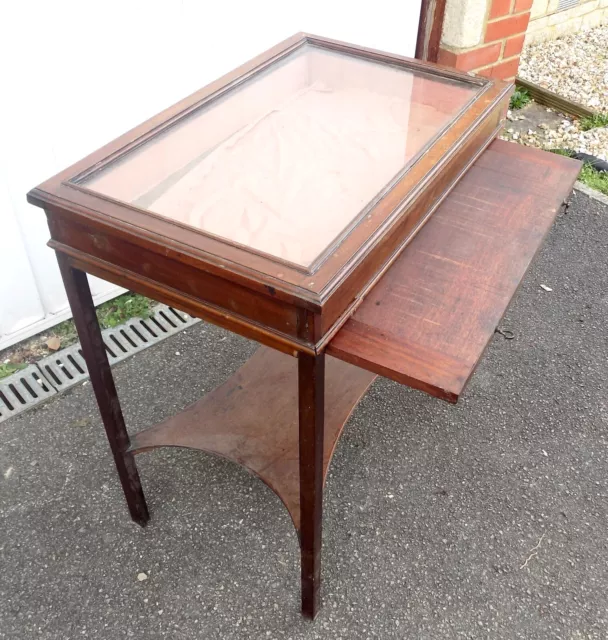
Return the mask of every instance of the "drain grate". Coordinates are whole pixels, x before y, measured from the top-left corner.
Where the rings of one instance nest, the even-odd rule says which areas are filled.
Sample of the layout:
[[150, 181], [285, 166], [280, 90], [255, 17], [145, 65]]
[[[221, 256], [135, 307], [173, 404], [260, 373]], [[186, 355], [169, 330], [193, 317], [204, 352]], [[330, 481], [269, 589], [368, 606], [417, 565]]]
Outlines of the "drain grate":
[[[67, 389], [89, 378], [80, 343], [78, 343], [49, 356], [0, 382], [0, 422], [37, 404], [50, 396]], [[114, 364], [200, 321], [200, 320], [165, 305], [157, 305], [149, 319], [132, 318], [123, 325], [101, 331], [110, 364]]]
[[20, 413], [56, 394], [57, 391], [35, 364], [29, 366], [0, 381], [0, 423], [12, 416]]
[[41, 371], [51, 383], [58, 391], [62, 391], [88, 378], [88, 374], [85, 362], [81, 350], [79, 342], [78, 344], [71, 346], [41, 360], [37, 364]]
[[[122, 325], [103, 330], [102, 334], [109, 361], [111, 365], [121, 361], [199, 321], [199, 320], [165, 305], [158, 305], [148, 319], [132, 318]], [[65, 390], [88, 378], [88, 373], [79, 342], [78, 343], [38, 362], [38, 366], [57, 390]]]

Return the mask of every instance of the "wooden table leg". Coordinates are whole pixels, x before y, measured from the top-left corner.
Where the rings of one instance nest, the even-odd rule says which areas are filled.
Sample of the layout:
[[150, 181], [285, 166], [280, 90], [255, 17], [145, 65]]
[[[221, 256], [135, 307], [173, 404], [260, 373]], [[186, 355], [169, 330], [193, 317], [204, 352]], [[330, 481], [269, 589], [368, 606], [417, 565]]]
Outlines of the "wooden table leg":
[[56, 253], [64, 284], [81, 344], [82, 352], [87, 365], [92, 385], [131, 516], [134, 521], [143, 526], [150, 519], [133, 454], [126, 451], [130, 444], [129, 439], [102, 337], [86, 275], [83, 271], [73, 268], [64, 254]]
[[314, 356], [300, 353], [298, 357], [299, 432], [300, 515], [301, 579], [302, 613], [311, 618], [315, 617], [320, 605], [322, 521], [324, 422], [325, 365], [325, 353]]

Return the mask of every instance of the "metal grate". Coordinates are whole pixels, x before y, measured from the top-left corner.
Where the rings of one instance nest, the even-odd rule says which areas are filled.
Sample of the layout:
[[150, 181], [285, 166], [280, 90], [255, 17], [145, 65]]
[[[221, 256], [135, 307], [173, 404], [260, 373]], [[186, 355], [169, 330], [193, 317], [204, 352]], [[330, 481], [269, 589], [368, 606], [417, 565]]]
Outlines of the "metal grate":
[[0, 422], [24, 411], [56, 394], [57, 391], [35, 364], [29, 366], [0, 381]]
[[[78, 343], [41, 360], [37, 363], [0, 381], [0, 422], [35, 405], [51, 396], [86, 380], [89, 376], [80, 345]], [[114, 364], [200, 321], [200, 320], [165, 305], [157, 305], [149, 319], [133, 318], [123, 325], [104, 330], [102, 334], [110, 364]]]
[[41, 371], [58, 391], [62, 391], [88, 378], [88, 373], [80, 347], [80, 343], [71, 346], [41, 360], [37, 364]]
[[559, 0], [558, 6], [557, 7], [557, 11], [559, 11], [566, 10], [578, 5], [580, 2], [580, 0]]

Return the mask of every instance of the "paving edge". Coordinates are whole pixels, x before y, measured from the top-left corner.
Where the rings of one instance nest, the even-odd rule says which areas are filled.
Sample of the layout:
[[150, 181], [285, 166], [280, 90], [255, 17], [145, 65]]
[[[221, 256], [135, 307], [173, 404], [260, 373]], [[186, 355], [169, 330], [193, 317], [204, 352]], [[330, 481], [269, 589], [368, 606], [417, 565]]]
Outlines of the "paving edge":
[[577, 181], [574, 186], [576, 190], [583, 193], [591, 198], [608, 205], [608, 196], [605, 195], [589, 187], [583, 183], [579, 181]]
[[[7, 377], [0, 380], [0, 423], [31, 408], [90, 378], [87, 369], [79, 342], [46, 357]], [[199, 319], [165, 305], [155, 305], [150, 318], [132, 318], [122, 325], [103, 330], [102, 334], [110, 364], [113, 365], [199, 322]]]

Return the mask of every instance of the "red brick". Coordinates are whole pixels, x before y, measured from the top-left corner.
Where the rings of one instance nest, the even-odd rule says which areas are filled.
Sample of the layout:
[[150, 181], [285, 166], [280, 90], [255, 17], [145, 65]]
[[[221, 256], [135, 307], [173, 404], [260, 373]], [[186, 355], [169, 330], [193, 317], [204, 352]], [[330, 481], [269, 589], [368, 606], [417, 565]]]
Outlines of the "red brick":
[[519, 57], [518, 57], [511, 60], [494, 65], [493, 66], [479, 71], [479, 75], [500, 79], [509, 79], [514, 77], [517, 73], [519, 62]]
[[513, 0], [493, 0], [490, 10], [489, 17], [490, 20], [505, 16], [510, 13]]
[[455, 68], [458, 56], [456, 53], [444, 49], [440, 49], [438, 55], [437, 64], [444, 65], [450, 67]]
[[446, 50], [440, 49], [438, 62], [456, 69], [466, 71], [485, 66], [497, 61], [499, 59], [501, 51], [501, 43], [497, 42], [490, 45], [481, 47], [473, 50], [461, 53], [456, 53]]
[[515, 4], [514, 8], [513, 13], [517, 13], [525, 11], [529, 11], [532, 7], [533, 3], [533, 0], [515, 0]]
[[490, 42], [502, 39], [525, 32], [529, 22], [530, 14], [524, 13], [487, 23], [485, 38], [485, 42]]
[[506, 59], [516, 55], [519, 55], [522, 51], [525, 38], [525, 33], [517, 36], [510, 38], [506, 40], [505, 46], [502, 57]]

